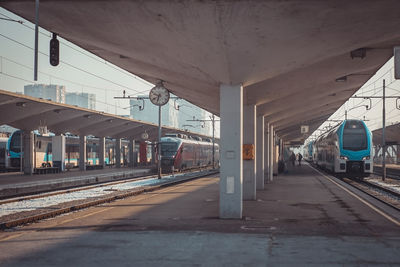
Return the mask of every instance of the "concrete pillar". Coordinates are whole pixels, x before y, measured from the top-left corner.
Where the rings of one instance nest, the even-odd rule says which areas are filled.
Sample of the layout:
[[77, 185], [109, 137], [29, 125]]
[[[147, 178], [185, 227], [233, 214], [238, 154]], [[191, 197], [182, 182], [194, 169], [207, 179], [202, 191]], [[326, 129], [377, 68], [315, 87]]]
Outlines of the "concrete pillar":
[[273, 181], [273, 177], [274, 159], [273, 161], [274, 155], [274, 146], [275, 148], [274, 141], [274, 130], [272, 125], [270, 125], [269, 136], [269, 162], [270, 160], [269, 167], [269, 177], [268, 181], [271, 182]]
[[256, 142], [257, 146], [256, 151], [256, 181], [257, 189], [260, 190], [264, 189], [264, 157], [264, 131], [265, 133], [264, 124], [264, 116], [257, 116], [256, 121]]
[[269, 161], [270, 155], [269, 149], [270, 137], [269, 139], [270, 124], [268, 123], [266, 123], [264, 127], [265, 127], [264, 142], [264, 183], [268, 183], [269, 179], [269, 171], [270, 159]]
[[116, 168], [121, 168], [121, 139], [119, 138], [116, 139], [115, 148], [115, 154], [116, 152], [115, 158], [116, 162], [115, 164]]
[[101, 168], [105, 168], [106, 164], [105, 159], [105, 137], [100, 137], [99, 142], [99, 165], [103, 167]]
[[274, 138], [273, 149], [274, 155], [273, 160], [274, 158], [273, 167], [273, 175], [276, 176], [278, 175], [278, 164], [279, 150], [279, 146], [277, 145], [278, 141], [278, 138], [274, 130]]
[[24, 174], [31, 175], [34, 173], [34, 167], [35, 169], [34, 162], [34, 134], [33, 132], [28, 130], [24, 130], [22, 133], [22, 138], [23, 164], [23, 168]]
[[219, 212], [220, 218], [242, 218], [242, 210], [243, 204], [242, 197], [243, 193], [242, 182], [242, 169], [243, 164], [242, 159], [242, 143], [243, 121], [243, 89], [242, 85], [230, 86], [232, 85], [220, 85], [220, 116], [221, 120], [220, 127], [220, 161], [221, 165], [220, 172], [220, 207]]
[[65, 136], [61, 135], [59, 136], [53, 136], [52, 139], [52, 155], [53, 167], [58, 167], [61, 171], [65, 171], [65, 152], [66, 148], [65, 141]]
[[134, 168], [134, 165], [135, 161], [134, 163], [135, 155], [134, 156], [135, 148], [135, 141], [134, 139], [130, 139], [129, 146], [129, 166], [130, 168]]
[[86, 136], [82, 135], [81, 134], [79, 138], [80, 143], [79, 152], [79, 169], [82, 171], [86, 171], [86, 166], [87, 148], [87, 140]]
[[[254, 156], [256, 156], [256, 146], [257, 148], [256, 139], [256, 105], [244, 105], [243, 110], [243, 144], [252, 145], [254, 146]], [[243, 200], [256, 200], [256, 159], [252, 159], [248, 160], [244, 159], [243, 162]]]

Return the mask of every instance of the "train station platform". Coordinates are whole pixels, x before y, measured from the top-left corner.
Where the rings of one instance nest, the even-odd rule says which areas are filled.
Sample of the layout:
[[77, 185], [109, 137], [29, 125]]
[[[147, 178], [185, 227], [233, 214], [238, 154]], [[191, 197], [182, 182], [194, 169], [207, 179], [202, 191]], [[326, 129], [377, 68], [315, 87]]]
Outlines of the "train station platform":
[[25, 194], [39, 193], [59, 189], [65, 189], [78, 186], [88, 185], [119, 180], [127, 178], [148, 175], [152, 173], [152, 166], [130, 168], [126, 167], [118, 168], [107, 168], [94, 170], [82, 171], [75, 169], [61, 173], [34, 175], [25, 175], [21, 172], [7, 173], [0, 173], [0, 199], [24, 195]]
[[117, 201], [16, 229], [10, 232], [0, 232], [0, 263], [5, 266], [193, 266], [376, 266], [400, 266], [400, 219], [398, 211], [388, 210], [372, 199], [363, 199], [336, 180], [322, 174], [307, 165], [291, 167], [288, 172], [275, 178], [263, 191], [257, 191], [257, 201], [243, 201], [244, 219], [218, 219], [219, 177], [214, 175], [166, 188], [142, 195]]

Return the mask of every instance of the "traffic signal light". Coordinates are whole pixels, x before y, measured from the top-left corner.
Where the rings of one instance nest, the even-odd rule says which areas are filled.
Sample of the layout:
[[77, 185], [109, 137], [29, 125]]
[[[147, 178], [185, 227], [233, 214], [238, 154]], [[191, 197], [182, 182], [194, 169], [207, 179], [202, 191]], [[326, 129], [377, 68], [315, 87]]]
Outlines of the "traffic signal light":
[[49, 55], [50, 64], [53, 66], [57, 66], [59, 63], [59, 42], [57, 39], [57, 34], [53, 33], [53, 36], [51, 40], [50, 41], [50, 57]]

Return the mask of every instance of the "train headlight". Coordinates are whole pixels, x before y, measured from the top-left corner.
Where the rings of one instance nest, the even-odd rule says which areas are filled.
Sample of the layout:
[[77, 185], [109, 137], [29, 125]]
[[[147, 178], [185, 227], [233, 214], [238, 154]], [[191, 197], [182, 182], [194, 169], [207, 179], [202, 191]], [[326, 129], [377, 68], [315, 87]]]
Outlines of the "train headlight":
[[348, 160], [348, 157], [346, 156], [340, 156], [340, 159], [343, 160]]
[[370, 156], [365, 156], [367, 157], [363, 157], [363, 160], [370, 160]]

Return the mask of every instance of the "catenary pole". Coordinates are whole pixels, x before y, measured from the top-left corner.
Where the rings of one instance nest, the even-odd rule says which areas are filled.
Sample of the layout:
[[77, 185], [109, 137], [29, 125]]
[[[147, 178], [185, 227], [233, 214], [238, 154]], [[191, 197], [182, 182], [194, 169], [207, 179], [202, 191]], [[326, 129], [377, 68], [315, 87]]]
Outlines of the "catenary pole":
[[39, 25], [38, 27], [39, 19], [39, 0], [36, 0], [35, 5], [35, 42], [34, 61], [34, 81], [37, 81], [38, 79], [38, 39]]
[[382, 101], [383, 99], [382, 119], [382, 181], [385, 181], [386, 177], [386, 149], [385, 130], [385, 79], [383, 79], [383, 94]]

